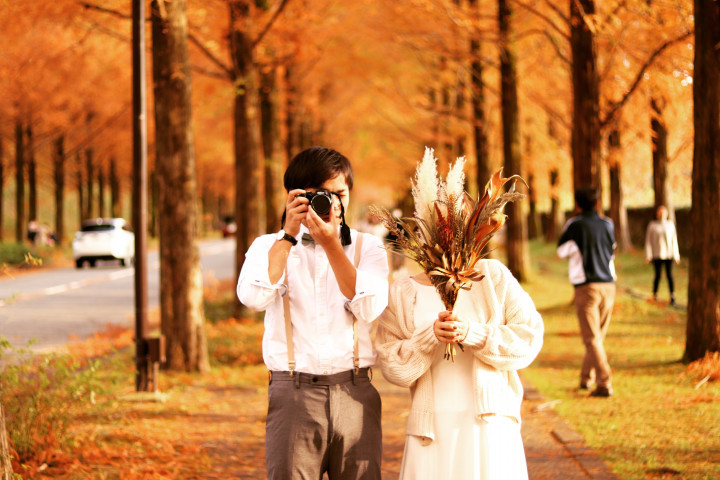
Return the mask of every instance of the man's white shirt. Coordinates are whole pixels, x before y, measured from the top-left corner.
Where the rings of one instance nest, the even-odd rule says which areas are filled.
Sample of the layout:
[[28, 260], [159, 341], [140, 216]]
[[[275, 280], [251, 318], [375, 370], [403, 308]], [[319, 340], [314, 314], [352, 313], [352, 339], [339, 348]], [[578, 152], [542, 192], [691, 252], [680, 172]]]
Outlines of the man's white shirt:
[[[330, 374], [353, 369], [353, 313], [358, 320], [360, 368], [374, 365], [376, 356], [371, 337], [374, 321], [388, 304], [388, 265], [387, 252], [379, 238], [364, 233], [357, 273], [354, 298], [348, 299], [342, 294], [324, 249], [316, 244], [303, 245], [300, 240], [307, 229], [303, 226], [297, 237], [299, 243], [291, 248], [286, 270], [278, 283], [270, 284], [268, 271], [269, 263], [268, 252], [277, 240], [275, 233], [256, 238], [247, 252], [237, 285], [238, 299], [251, 310], [265, 311], [263, 345], [263, 358], [269, 370], [288, 370], [287, 346], [282, 296], [290, 290], [290, 305], [296, 366], [296, 371], [317, 374]], [[352, 243], [343, 249], [352, 263], [359, 233], [351, 229]]]

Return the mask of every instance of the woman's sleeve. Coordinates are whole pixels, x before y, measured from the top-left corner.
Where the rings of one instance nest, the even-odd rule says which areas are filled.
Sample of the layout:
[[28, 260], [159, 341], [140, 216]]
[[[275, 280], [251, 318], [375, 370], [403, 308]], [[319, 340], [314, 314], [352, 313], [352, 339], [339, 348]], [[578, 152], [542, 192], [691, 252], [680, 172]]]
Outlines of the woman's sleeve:
[[[435, 337], [432, 324], [420, 330], [414, 330], [412, 319], [406, 316], [412, 313], [406, 312], [403, 307], [403, 290], [397, 286], [393, 286], [390, 296], [389, 305], [380, 316], [375, 341], [375, 346], [378, 353], [379, 363], [383, 376], [392, 383], [404, 387], [409, 387], [428, 370], [432, 363], [435, 351], [440, 342]], [[411, 294], [405, 291], [404, 295]]]
[[476, 335], [485, 336], [485, 340], [473, 349], [474, 354], [485, 363], [499, 370], [517, 370], [527, 367], [537, 356], [542, 346], [544, 329], [542, 318], [536, 309], [532, 300], [509, 271], [504, 266], [499, 280], [500, 284], [496, 284], [495, 291], [500, 293], [499, 303], [504, 317], [504, 324], [473, 324], [473, 330], [477, 330]]

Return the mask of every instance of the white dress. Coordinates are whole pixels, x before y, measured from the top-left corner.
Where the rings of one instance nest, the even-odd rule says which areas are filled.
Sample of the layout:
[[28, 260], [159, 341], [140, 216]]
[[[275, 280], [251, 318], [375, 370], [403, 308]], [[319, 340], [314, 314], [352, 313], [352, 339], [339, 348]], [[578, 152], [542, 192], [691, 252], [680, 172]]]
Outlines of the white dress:
[[[491, 415], [476, 419], [473, 409], [473, 355], [468, 351], [463, 352], [458, 348], [454, 363], [443, 358], [444, 348], [438, 348], [431, 369], [433, 388], [435, 440], [431, 442], [412, 435], [407, 435], [400, 473], [400, 480], [523, 480], [528, 478], [526, 462], [519, 424], [514, 418]], [[414, 283], [418, 291], [414, 312], [415, 327], [420, 329], [435, 321], [439, 312], [445, 310], [442, 302], [434, 287]]]

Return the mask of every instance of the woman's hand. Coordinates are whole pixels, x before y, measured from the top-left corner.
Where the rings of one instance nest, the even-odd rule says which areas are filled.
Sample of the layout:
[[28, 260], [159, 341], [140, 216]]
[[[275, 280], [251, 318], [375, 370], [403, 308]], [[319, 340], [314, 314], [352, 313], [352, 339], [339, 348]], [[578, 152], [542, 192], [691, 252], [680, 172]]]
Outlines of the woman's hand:
[[453, 344], [460, 343], [467, 337], [469, 329], [469, 324], [467, 320], [460, 319], [451, 312], [447, 311], [444, 311], [439, 313], [438, 317], [434, 323], [433, 327], [435, 335], [440, 342]]

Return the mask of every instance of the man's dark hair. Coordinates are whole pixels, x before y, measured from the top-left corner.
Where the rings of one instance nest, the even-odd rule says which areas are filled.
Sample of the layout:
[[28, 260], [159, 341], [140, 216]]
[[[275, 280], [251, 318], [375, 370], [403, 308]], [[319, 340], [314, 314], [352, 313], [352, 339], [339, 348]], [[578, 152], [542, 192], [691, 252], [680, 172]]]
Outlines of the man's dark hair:
[[306, 148], [295, 156], [290, 163], [284, 175], [284, 186], [287, 191], [294, 189], [318, 188], [327, 181], [340, 174], [344, 176], [349, 189], [352, 190], [353, 184], [353, 171], [349, 160], [343, 155], [333, 149], [317, 146]]
[[579, 188], [575, 190], [574, 198], [577, 205], [582, 211], [586, 211], [595, 210], [598, 198], [598, 193], [596, 188], [591, 186], [585, 186]]
[[[327, 181], [335, 177], [339, 174], [343, 175], [350, 190], [353, 186], [353, 173], [351, 163], [345, 156], [334, 150], [325, 147], [315, 146], [303, 150], [292, 159], [284, 175], [284, 186], [287, 191], [297, 189], [318, 188]], [[352, 244], [350, 229], [345, 220], [345, 212], [344, 207], [341, 202], [341, 242], [343, 246]], [[284, 210], [281, 220], [281, 226], [285, 226], [286, 212]]]

